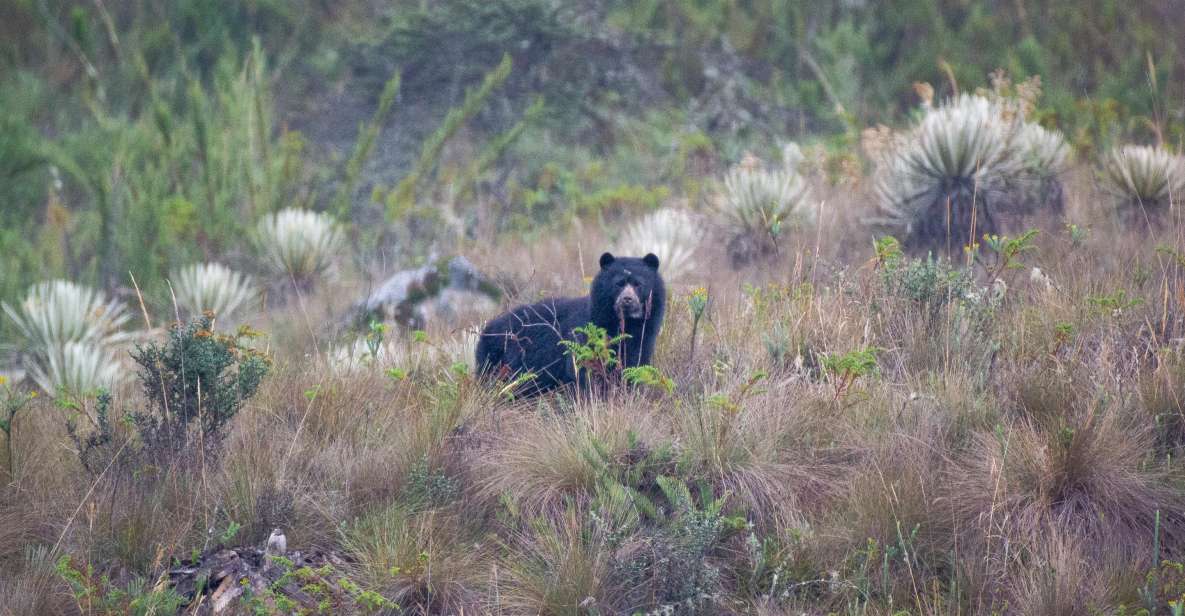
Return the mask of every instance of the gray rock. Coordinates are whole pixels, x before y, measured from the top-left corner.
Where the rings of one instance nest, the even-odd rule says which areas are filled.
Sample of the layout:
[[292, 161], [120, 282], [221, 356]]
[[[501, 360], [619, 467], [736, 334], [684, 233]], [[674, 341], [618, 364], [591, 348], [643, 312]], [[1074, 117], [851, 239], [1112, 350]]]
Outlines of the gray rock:
[[465, 257], [457, 256], [450, 259], [436, 259], [421, 267], [395, 272], [364, 300], [353, 306], [348, 321], [357, 327], [363, 327], [371, 319], [396, 322], [411, 328], [423, 328], [428, 320], [439, 318], [453, 318], [465, 308], [495, 301], [502, 296], [498, 286]]

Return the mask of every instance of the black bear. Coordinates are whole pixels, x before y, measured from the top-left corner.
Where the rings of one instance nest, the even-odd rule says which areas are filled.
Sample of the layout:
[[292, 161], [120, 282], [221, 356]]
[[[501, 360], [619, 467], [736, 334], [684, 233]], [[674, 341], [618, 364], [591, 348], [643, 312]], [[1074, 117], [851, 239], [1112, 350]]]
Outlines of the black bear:
[[629, 335], [617, 350], [622, 368], [649, 364], [663, 318], [665, 303], [665, 286], [658, 271], [659, 259], [653, 253], [641, 258], [616, 257], [606, 251], [600, 258], [600, 270], [592, 282], [589, 295], [585, 297], [548, 299], [534, 304], [520, 306], [493, 319], [484, 327], [476, 347], [476, 364], [478, 373], [512, 379], [524, 373], [533, 373], [536, 377], [522, 386], [518, 393], [528, 395], [579, 382], [580, 377], [560, 341], [581, 341], [573, 330], [591, 323], [603, 328], [611, 339], [623, 333]]

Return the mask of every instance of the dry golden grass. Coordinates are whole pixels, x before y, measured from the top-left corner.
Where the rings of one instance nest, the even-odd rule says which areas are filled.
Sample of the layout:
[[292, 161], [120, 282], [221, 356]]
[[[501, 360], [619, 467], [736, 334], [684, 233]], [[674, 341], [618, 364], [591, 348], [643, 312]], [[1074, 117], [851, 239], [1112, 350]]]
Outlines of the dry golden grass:
[[[557, 395], [511, 402], [435, 353], [397, 379], [378, 369], [332, 371], [323, 357], [337, 343], [330, 323], [364, 282], [341, 280], [259, 315], [277, 364], [261, 390], [235, 418], [221, 455], [168, 468], [130, 469], [116, 465], [97, 478], [81, 470], [63, 426], [63, 411], [40, 401], [16, 425], [18, 471], [0, 501], [0, 613], [59, 613], [78, 609], [51, 563], [66, 554], [126, 583], [133, 575], [155, 580], [173, 559], [213, 547], [231, 523], [242, 526], [233, 543], [260, 543], [275, 526], [286, 530], [290, 547], [334, 550], [347, 555], [350, 578], [417, 613], [574, 614], [697, 608], [701, 613], [840, 614], [1077, 614], [1143, 605], [1139, 590], [1157, 560], [1185, 558], [1185, 346], [1185, 225], [1178, 219], [1159, 229], [1125, 229], [1109, 216], [1087, 178], [1068, 182], [1066, 218], [1085, 233], [1073, 239], [1060, 222], [1046, 220], [1022, 268], [1003, 271], [1007, 290], [989, 307], [963, 295], [928, 304], [886, 287], [884, 264], [874, 263], [871, 237], [856, 224], [870, 203], [861, 185], [821, 191], [827, 202], [817, 228], [789, 238], [770, 260], [732, 272], [724, 250], [709, 243], [696, 255], [701, 266], [687, 284], [673, 287], [655, 361], [674, 389], [636, 388], [599, 397]], [[582, 293], [606, 234], [589, 226], [526, 245], [509, 240], [464, 250], [506, 284], [508, 303]], [[845, 390], [823, 361], [865, 348], [878, 348], [876, 371], [857, 376]], [[691, 567], [697, 597], [673, 607], [670, 572], [662, 557]], [[695, 495], [691, 513], [672, 502], [659, 483], [675, 477]], [[711, 296], [704, 319], [694, 326], [686, 298], [700, 284]], [[442, 342], [465, 322], [430, 329], [429, 340]], [[982, 295], [991, 284], [979, 267], [968, 292]], [[124, 407], [143, 403], [132, 387], [116, 400]], [[725, 502], [719, 514], [704, 513], [713, 498]]]

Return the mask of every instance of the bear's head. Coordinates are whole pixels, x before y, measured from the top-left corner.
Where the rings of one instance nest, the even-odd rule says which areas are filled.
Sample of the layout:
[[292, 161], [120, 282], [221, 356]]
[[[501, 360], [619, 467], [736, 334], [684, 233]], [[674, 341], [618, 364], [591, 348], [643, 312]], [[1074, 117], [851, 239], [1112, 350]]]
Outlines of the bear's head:
[[641, 258], [617, 257], [607, 252], [600, 257], [600, 271], [594, 279], [591, 289], [594, 311], [603, 313], [606, 309], [611, 310], [617, 319], [632, 320], [643, 320], [661, 315], [662, 304], [665, 299], [665, 290], [662, 279], [658, 272], [659, 260], [653, 253]]

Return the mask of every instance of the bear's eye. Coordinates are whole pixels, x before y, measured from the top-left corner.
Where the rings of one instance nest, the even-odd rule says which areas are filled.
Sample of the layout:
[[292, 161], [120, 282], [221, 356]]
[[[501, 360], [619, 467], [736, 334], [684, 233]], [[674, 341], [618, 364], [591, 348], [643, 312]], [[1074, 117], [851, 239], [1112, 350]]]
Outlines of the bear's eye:
[[616, 280], [615, 285], [618, 287], [623, 287], [626, 283], [627, 282], [623, 279], [620, 279]]

